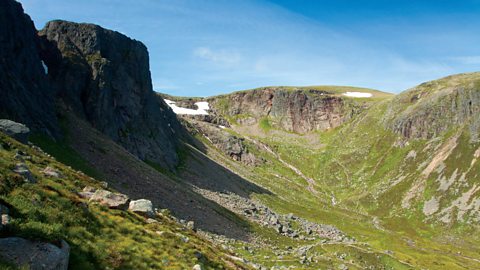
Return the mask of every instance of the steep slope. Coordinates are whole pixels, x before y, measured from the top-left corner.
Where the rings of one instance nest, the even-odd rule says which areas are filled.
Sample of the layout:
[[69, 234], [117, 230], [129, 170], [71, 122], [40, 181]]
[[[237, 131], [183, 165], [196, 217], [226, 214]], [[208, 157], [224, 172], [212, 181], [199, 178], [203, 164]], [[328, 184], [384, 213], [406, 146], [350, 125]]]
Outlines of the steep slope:
[[[389, 94], [367, 89], [348, 87], [316, 86], [314, 87], [269, 87], [237, 92], [226, 95], [208, 98], [214, 110], [234, 123], [245, 125], [253, 125], [260, 122], [263, 126], [270, 125], [288, 131], [299, 133], [304, 133], [317, 130], [326, 130], [337, 127], [367, 107], [372, 100], [390, 96]], [[348, 98], [347, 93], [364, 93], [367, 98], [358, 99]]]
[[62, 21], [51, 21], [39, 33], [42, 40], [42, 52], [45, 57], [45, 61], [49, 68], [49, 77], [56, 90], [58, 95], [65, 105], [64, 109], [73, 111], [77, 116], [88, 121], [92, 126], [103, 133], [141, 159], [153, 162], [172, 169], [178, 162], [177, 149], [179, 145], [179, 137], [184, 136], [182, 128], [175, 116], [163, 101], [158, 101], [154, 96], [150, 77], [148, 51], [142, 43], [131, 39], [117, 32], [104, 29], [99, 26], [91, 24], [80, 24]]
[[[247, 166], [241, 161], [232, 157], [222, 161], [245, 178], [269, 190], [272, 194], [251, 194], [276, 212], [293, 214], [308, 220], [335, 226], [347, 234], [361, 240], [354, 244], [336, 244], [333, 255], [328, 242], [289, 241], [278, 236], [272, 244], [284, 252], [271, 252], [261, 245], [250, 247], [251, 252], [243, 252], [242, 256], [269, 266], [291, 265], [306, 268], [347, 266], [354, 269], [381, 265], [388, 268], [461, 269], [478, 268], [478, 229], [479, 173], [477, 163], [479, 146], [475, 139], [478, 133], [478, 73], [457, 75], [426, 83], [396, 96], [385, 96], [363, 103], [361, 98], [350, 98], [366, 105], [335, 128], [303, 133], [293, 133], [275, 124], [273, 118], [263, 109], [272, 107], [268, 99], [262, 99], [257, 90], [256, 97], [249, 100], [224, 97], [229, 101], [228, 106], [220, 107], [214, 98], [207, 99], [212, 107], [211, 113], [215, 119], [228, 119], [231, 127], [222, 126], [209, 117], [181, 116], [195, 127], [208, 144], [229, 157], [214, 133], [229, 133], [241, 143], [243, 150], [266, 162]], [[236, 121], [243, 116], [222, 108], [238, 108], [256, 120], [251, 123]], [[200, 99], [177, 98], [177, 105], [185, 106]], [[364, 248], [378, 257], [387, 256], [379, 261], [369, 260]], [[349, 259], [335, 258], [330, 264], [323, 261], [326, 257], [340, 255]], [[307, 257], [295, 256], [298, 249], [308, 249]], [[262, 120], [266, 117], [271, 125], [262, 129]], [[273, 239], [264, 232], [258, 232], [260, 238]], [[253, 96], [255, 93], [241, 93], [240, 96]], [[273, 259], [269, 260], [260, 259], [265, 255]], [[284, 258], [293, 261], [279, 263]], [[294, 247], [292, 252], [288, 252], [288, 246]]]
[[9, 118], [13, 120], [27, 124], [31, 128], [37, 131], [54, 136], [59, 136], [59, 131], [55, 112], [53, 92], [48, 81], [46, 71], [42, 65], [42, 60], [37, 49], [36, 30], [29, 16], [24, 13], [20, 4], [14, 1], [0, 1], [0, 93], [2, 98], [0, 100], [0, 118]]
[[[216, 247], [190, 229], [179, 223], [166, 212], [159, 212], [149, 219], [129, 211], [109, 208], [103, 205], [93, 203], [82, 197], [82, 189], [87, 186], [98, 188], [105, 188], [100, 182], [70, 168], [50, 157], [37, 147], [23, 145], [0, 133], [0, 210], [4, 211], [5, 205], [9, 210], [9, 221], [6, 226], [0, 226], [0, 237], [16, 236], [38, 241], [49, 242], [55, 245], [65, 239], [70, 246], [70, 269], [190, 269], [197, 264], [204, 269], [245, 269], [242, 264], [234, 261], [229, 253]], [[20, 163], [36, 181], [32, 182], [24, 181], [25, 175], [14, 170]], [[3, 263], [0, 254], [0, 269], [10, 269], [7, 264]]]

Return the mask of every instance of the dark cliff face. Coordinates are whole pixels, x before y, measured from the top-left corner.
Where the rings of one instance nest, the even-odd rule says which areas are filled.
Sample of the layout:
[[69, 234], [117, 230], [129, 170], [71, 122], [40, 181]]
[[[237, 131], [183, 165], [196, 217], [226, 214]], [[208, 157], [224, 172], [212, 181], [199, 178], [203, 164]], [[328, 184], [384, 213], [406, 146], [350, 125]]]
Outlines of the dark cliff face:
[[239, 124], [244, 124], [248, 125], [256, 123], [263, 117], [269, 117], [273, 124], [285, 130], [300, 133], [304, 133], [316, 130], [325, 130], [336, 127], [352, 117], [361, 107], [349, 102], [342, 98], [328, 93], [324, 91], [314, 90], [289, 90], [272, 87], [234, 93], [230, 95], [215, 97], [209, 100], [217, 111], [225, 116], [236, 117]]
[[480, 120], [480, 73], [471, 73], [451, 76], [438, 80], [424, 83], [399, 95], [391, 102], [386, 118], [387, 125], [391, 130], [408, 138], [423, 139], [430, 139], [440, 135], [450, 129], [460, 126], [465, 126], [469, 130], [471, 142], [479, 142]]
[[7, 118], [25, 124], [35, 131], [39, 131], [51, 135], [55, 137], [59, 135], [59, 131], [55, 114], [55, 109], [53, 93], [39, 55], [37, 48], [37, 33], [31, 20], [24, 12], [20, 4], [14, 1], [1, 0], [0, 6], [0, 118]]
[[104, 29], [99, 26], [91, 24], [81, 24], [63, 21], [51, 21], [40, 32], [42, 52], [50, 69], [50, 77], [59, 97], [67, 108], [88, 121], [97, 129], [142, 159], [152, 161], [171, 168], [179, 161], [176, 152], [178, 136], [182, 136], [182, 129], [176, 117], [163, 101], [157, 99], [152, 89], [148, 53], [147, 49], [141, 42], [133, 40], [117, 32]]

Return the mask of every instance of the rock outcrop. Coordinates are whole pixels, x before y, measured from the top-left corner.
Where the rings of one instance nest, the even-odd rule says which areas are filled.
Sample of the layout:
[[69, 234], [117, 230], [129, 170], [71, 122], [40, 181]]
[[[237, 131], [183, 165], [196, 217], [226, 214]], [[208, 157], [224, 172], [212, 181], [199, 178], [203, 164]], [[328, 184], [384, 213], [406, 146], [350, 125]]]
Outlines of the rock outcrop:
[[352, 117], [360, 106], [347, 101], [346, 99], [330, 94], [329, 92], [311, 89], [288, 89], [280, 87], [270, 87], [268, 88], [261, 88], [248, 91], [243, 91], [217, 97], [213, 97], [208, 100], [212, 105], [214, 111], [218, 111], [220, 115], [235, 118], [238, 124], [247, 125], [251, 125], [259, 122], [262, 118], [267, 117], [272, 121], [272, 124], [282, 129], [299, 133], [304, 133], [315, 130], [325, 130], [336, 127]]
[[144, 199], [140, 199], [138, 200], [132, 200], [129, 205], [129, 210], [136, 213], [146, 216], [154, 216], [154, 211], [152, 202], [149, 200]]
[[49, 76], [60, 98], [68, 110], [72, 111], [78, 116], [86, 120], [94, 127], [112, 139], [143, 160], [153, 161], [165, 167], [173, 168], [178, 162], [176, 151], [179, 136], [182, 136], [182, 129], [175, 115], [162, 100], [157, 99], [152, 89], [148, 52], [145, 46], [140, 42], [129, 38], [117, 32], [105, 29], [99, 26], [91, 24], [81, 24], [63, 21], [51, 21], [40, 32], [42, 52], [49, 70]]
[[397, 96], [392, 101], [386, 118], [387, 125], [391, 130], [408, 138], [413, 138], [430, 139], [439, 135], [451, 128], [465, 124], [469, 128], [471, 141], [479, 141], [480, 123], [480, 119], [478, 116], [480, 112], [480, 73], [471, 73], [451, 76], [438, 80], [424, 83]]
[[41, 242], [34, 242], [18, 237], [0, 238], [0, 258], [4, 261], [12, 264], [21, 269], [44, 270], [67, 270], [69, 261], [70, 247], [66, 242], [62, 240], [59, 247], [49, 243]]
[[28, 141], [28, 136], [30, 132], [30, 129], [26, 126], [20, 123], [15, 122], [7, 119], [0, 119], [0, 131], [13, 138], [22, 143], [26, 144]]
[[36, 131], [55, 136], [59, 136], [59, 130], [55, 113], [54, 100], [54, 96], [45, 71], [37, 47], [38, 42], [36, 29], [29, 16], [25, 14], [21, 6], [18, 2], [11, 0], [4, 0], [0, 2], [0, 97], [0, 118], [6, 118], [26, 125]]
[[235, 161], [239, 161], [247, 165], [251, 166], [255, 166], [260, 164], [265, 161], [261, 158], [257, 158], [254, 154], [250, 153], [245, 143], [245, 138], [240, 138], [221, 128], [217, 126], [210, 123], [191, 119], [189, 122], [192, 128], [192, 133], [199, 132], [212, 143], [215, 147]]
[[128, 204], [130, 200], [127, 195], [126, 195], [119, 193], [114, 193], [106, 190], [100, 189], [98, 189], [93, 193], [89, 199], [90, 202], [97, 202], [108, 207], [112, 209], [116, 209], [125, 210], [128, 208]]

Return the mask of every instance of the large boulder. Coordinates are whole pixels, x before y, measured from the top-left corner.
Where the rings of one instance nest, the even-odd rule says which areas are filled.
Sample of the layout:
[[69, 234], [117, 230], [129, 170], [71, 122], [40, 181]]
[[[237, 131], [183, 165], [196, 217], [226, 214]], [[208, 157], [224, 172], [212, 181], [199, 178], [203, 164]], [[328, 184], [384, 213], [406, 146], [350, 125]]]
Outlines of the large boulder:
[[109, 191], [101, 189], [99, 189], [94, 192], [89, 201], [93, 202], [97, 202], [103, 205], [107, 206], [112, 209], [118, 209], [125, 210], [128, 208], [128, 204], [129, 200], [128, 196], [120, 193], [113, 193]]
[[28, 141], [28, 136], [30, 132], [30, 129], [26, 126], [20, 123], [15, 122], [7, 119], [0, 119], [0, 131], [13, 138], [22, 143], [26, 144]]
[[6, 118], [23, 123], [33, 130], [53, 135], [59, 134], [58, 122], [55, 114], [54, 93], [49, 83], [48, 77], [43, 66], [40, 54], [37, 48], [38, 40], [37, 32], [29, 16], [25, 14], [21, 6], [18, 2], [11, 0], [1, 0], [0, 6], [0, 118]]
[[70, 247], [67, 242], [62, 240], [59, 247], [49, 243], [41, 242], [34, 242], [18, 237], [0, 238], [0, 258], [4, 261], [12, 264], [21, 269], [40, 270], [67, 270], [69, 261]]
[[132, 200], [129, 205], [129, 210], [136, 213], [147, 216], [152, 216], [154, 215], [154, 211], [152, 203], [150, 200], [142, 199], [138, 199], [140, 200]]

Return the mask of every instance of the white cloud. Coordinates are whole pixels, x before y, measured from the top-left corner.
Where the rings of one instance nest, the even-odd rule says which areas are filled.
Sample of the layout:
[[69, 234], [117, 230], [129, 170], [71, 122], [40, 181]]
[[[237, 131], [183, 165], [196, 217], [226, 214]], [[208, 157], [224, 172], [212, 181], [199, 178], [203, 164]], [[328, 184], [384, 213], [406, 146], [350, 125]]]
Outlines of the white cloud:
[[480, 55], [475, 55], [473, 56], [469, 56], [453, 57], [452, 60], [456, 62], [458, 62], [462, 64], [471, 65], [476, 65], [480, 64]]
[[242, 59], [241, 54], [237, 50], [233, 49], [221, 49], [213, 50], [208, 47], [199, 47], [195, 48], [193, 54], [197, 57], [204, 60], [220, 65], [225, 66], [232, 66], [240, 63]]

